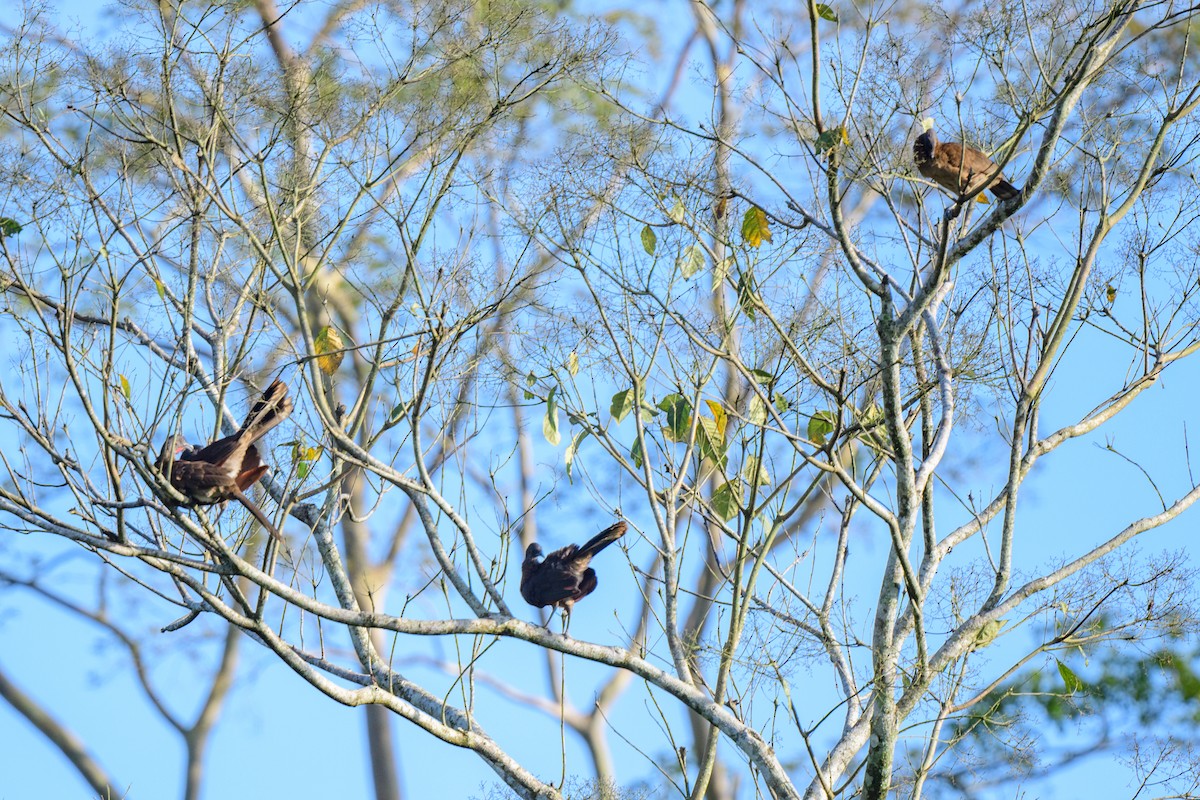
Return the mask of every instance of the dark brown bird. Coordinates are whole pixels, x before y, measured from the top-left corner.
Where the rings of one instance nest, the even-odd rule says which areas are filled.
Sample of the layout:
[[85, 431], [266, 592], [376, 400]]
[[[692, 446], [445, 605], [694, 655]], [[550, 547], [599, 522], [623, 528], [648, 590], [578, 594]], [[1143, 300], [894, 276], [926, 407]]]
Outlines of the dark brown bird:
[[588, 565], [594, 556], [625, 533], [627, 526], [626, 521], [620, 521], [601, 532], [580, 547], [573, 544], [551, 552], [541, 561], [543, 551], [539, 544], [531, 543], [527, 548], [522, 566], [520, 589], [522, 597], [530, 604], [537, 607], [551, 606], [563, 609], [565, 631], [573, 604], [594, 591], [598, 584], [596, 572]]
[[237, 498], [278, 540], [283, 538], [257, 506], [244, 496], [244, 492], [264, 475], [268, 468], [262, 461], [255, 442], [289, 416], [293, 408], [286, 385], [277, 378], [250, 409], [242, 426], [236, 433], [213, 442], [202, 448], [195, 448], [177, 435], [167, 438], [158, 458], [158, 469], [167, 477], [174, 488], [198, 505], [209, 505]]
[[914, 161], [920, 174], [960, 197], [971, 194], [985, 187], [1003, 201], [1020, 195], [1020, 190], [1004, 178], [998, 165], [978, 149], [955, 142], [938, 142], [932, 119], [928, 118], [923, 121], [924, 132], [914, 140], [913, 149]]

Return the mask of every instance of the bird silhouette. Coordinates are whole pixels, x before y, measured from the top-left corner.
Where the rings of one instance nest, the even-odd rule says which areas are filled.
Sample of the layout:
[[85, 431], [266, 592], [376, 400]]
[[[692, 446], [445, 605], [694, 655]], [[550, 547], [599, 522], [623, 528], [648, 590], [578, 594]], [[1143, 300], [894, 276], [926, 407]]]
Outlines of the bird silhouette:
[[1006, 180], [1001, 173], [999, 166], [980, 150], [957, 142], [939, 142], [931, 117], [923, 121], [924, 132], [915, 139], [913, 145], [913, 157], [919, 173], [960, 197], [974, 193], [983, 188], [987, 188], [998, 198], [1006, 200], [1019, 196], [1021, 190]]
[[172, 486], [196, 505], [209, 505], [233, 499], [239, 500], [274, 537], [282, 541], [282, 537], [258, 506], [247, 498], [244, 492], [264, 475], [268, 468], [262, 461], [255, 442], [289, 416], [293, 408], [286, 384], [277, 379], [265, 391], [252, 407], [240, 429], [235, 433], [199, 448], [189, 444], [177, 434], [170, 437], [163, 444], [157, 463], [159, 471], [168, 478]]
[[598, 584], [596, 572], [589, 565], [594, 556], [625, 533], [627, 526], [626, 521], [620, 521], [600, 532], [581, 546], [573, 544], [551, 552], [542, 559], [543, 552], [541, 546], [535, 542], [527, 547], [522, 567], [520, 590], [522, 597], [534, 607], [552, 606], [563, 610], [564, 633], [568, 626], [572, 605], [594, 591]]

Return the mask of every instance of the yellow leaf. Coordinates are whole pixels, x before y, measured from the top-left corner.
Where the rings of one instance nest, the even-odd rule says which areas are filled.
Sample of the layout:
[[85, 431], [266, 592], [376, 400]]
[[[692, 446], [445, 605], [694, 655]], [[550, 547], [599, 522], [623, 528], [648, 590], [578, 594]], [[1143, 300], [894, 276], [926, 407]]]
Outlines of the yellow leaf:
[[576, 352], [572, 351], [569, 355], [566, 362], [566, 367], [570, 375], [574, 376], [578, 373], [579, 369], [578, 357]]
[[711, 400], [704, 400], [713, 416], [720, 439], [724, 441], [728, 416], [721, 403]]
[[339, 367], [344, 357], [344, 343], [338, 331], [330, 326], [324, 326], [318, 333], [314, 342], [314, 346], [317, 356], [318, 366], [322, 372], [328, 375], [333, 375]]
[[1106, 296], [1107, 302], [1111, 305], [1115, 300], [1117, 295], [1117, 291], [1113, 285], [1109, 284], [1106, 287]]
[[764, 241], [770, 243], [772, 239], [772, 234], [769, 227], [769, 222], [766, 214], [760, 207], [753, 206], [744, 213], [741, 231], [743, 238], [751, 247], [759, 247]]
[[119, 378], [121, 386], [121, 390], [126, 399], [127, 400], [131, 399], [131, 388], [130, 383], [124, 374], [119, 374]]

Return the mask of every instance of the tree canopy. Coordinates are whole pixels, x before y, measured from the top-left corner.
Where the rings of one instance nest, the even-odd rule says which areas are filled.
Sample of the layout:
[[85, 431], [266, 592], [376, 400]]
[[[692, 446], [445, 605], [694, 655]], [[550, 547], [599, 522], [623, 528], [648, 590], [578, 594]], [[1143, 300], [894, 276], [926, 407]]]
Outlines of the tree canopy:
[[[247, 648], [283, 664], [331, 702], [364, 707], [376, 797], [399, 797], [395, 731], [472, 752], [502, 792], [528, 798], [670, 796], [783, 798], [981, 795], [1108, 750], [1122, 753], [1132, 785], [1195, 793], [1195, 663], [1193, 561], [1155, 539], [1198, 498], [1186, 434], [1194, 403], [1157, 410], [1155, 390], [1196, 358], [1200, 74], [1191, 4], [1131, 0], [978, 5], [697, 2], [605, 13], [519, 0], [222, 4], [134, 1], [120, 7], [121, 30], [104, 40], [66, 31], [45, 7], [29, 7], [0, 45], [0, 320], [9, 361], [0, 379], [0, 583], [98, 624], [122, 649], [143, 690], [188, 751], [184, 796], [201, 796], [208, 740]], [[296, 410], [255, 446], [270, 470], [239, 502], [197, 506], [173, 488], [159, 450], [175, 434], [198, 446], [232, 433], [274, 379], [289, 386]], [[579, 600], [570, 629], [520, 600], [520, 562], [527, 545], [577, 545], [619, 519], [630, 529], [593, 562], [599, 589]], [[98, 793], [121, 791], [93, 754], [4, 674], [0, 655], [0, 696], [41, 730]], [[1122, 704], [1171, 711], [1173, 730], [1118, 736]], [[918, 169], [912, 146], [929, 116], [947, 150], [940, 174]], [[197, 696], [183, 702], [162, 679], [180, 652], [196, 652]], [[1038, 729], [1067, 718], [1090, 723], [1059, 749], [1041, 744]], [[995, 168], [1013, 184], [991, 198], [970, 170]]]

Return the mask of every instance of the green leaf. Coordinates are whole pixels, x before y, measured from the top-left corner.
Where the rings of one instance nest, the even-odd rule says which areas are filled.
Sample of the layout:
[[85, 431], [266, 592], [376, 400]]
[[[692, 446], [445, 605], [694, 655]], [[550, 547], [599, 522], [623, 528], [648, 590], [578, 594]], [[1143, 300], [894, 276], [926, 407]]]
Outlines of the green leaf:
[[723, 471], [727, 460], [727, 448], [724, 438], [724, 425], [716, 419], [700, 416], [698, 420], [697, 443], [702, 457], [713, 462], [719, 470]]
[[0, 217], [0, 238], [16, 235], [22, 231], [23, 227], [16, 220], [6, 217]]
[[750, 246], [755, 248], [760, 247], [763, 242], [772, 242], [772, 234], [769, 227], [769, 221], [765, 212], [757, 206], [753, 206], [744, 213], [741, 229], [743, 240]]
[[1082, 680], [1065, 664], [1060, 660], [1056, 658], [1057, 667], [1060, 675], [1063, 680], [1065, 689], [1069, 694], [1073, 694], [1084, 691], [1085, 686]]
[[869, 447], [878, 453], [887, 450], [890, 442], [884, 423], [885, 421], [883, 409], [872, 400], [858, 415], [858, 422], [863, 429], [862, 440]]
[[766, 486], [771, 484], [771, 479], [768, 471], [759, 461], [757, 457], [753, 456], [747, 456], [743, 465], [741, 472], [741, 477], [747, 482], [753, 486]]
[[712, 275], [712, 290], [715, 292], [723, 286], [729, 274], [734, 261], [733, 257], [727, 257], [714, 264]]
[[633, 405], [634, 392], [631, 388], [618, 392], [613, 395], [610, 408], [610, 412], [615, 423], [618, 424], [627, 416]]
[[644, 463], [644, 456], [641, 444], [641, 439], [636, 439], [631, 447], [630, 454], [635, 468], [641, 468]]
[[165, 288], [163, 283], [157, 278], [152, 278], [157, 293], [160, 299], [165, 299]]
[[749, 319], [753, 321], [755, 319], [757, 298], [753, 278], [746, 272], [742, 272], [739, 276], [737, 287], [738, 302], [743, 311]]
[[836, 23], [838, 22], [838, 17], [836, 13], [828, 4], [818, 3], [816, 6], [817, 13], [819, 17], [828, 21]]
[[818, 155], [825, 155], [837, 147], [842, 146], [849, 145], [850, 142], [848, 134], [843, 125], [836, 128], [825, 130], [817, 139], [814, 146]]
[[682, 276], [686, 279], [690, 278], [703, 268], [706, 259], [703, 247], [699, 244], [694, 244], [684, 249], [676, 261], [676, 266], [680, 269]]
[[751, 376], [761, 385], [769, 385], [774, 380], [774, 376], [771, 373], [761, 369], [751, 369], [749, 371]]
[[825, 410], [817, 412], [810, 417], [807, 429], [807, 439], [821, 445], [825, 444], [827, 438], [835, 430], [837, 418], [833, 411]]
[[590, 433], [586, 428], [576, 433], [567, 447], [565, 454], [565, 468], [568, 479], [571, 480], [574, 460], [579, 446]]
[[293, 462], [296, 466], [296, 474], [302, 480], [308, 476], [311, 470], [312, 463], [319, 459], [323, 452], [323, 447], [319, 446], [309, 447], [304, 447], [301, 441], [295, 441], [291, 443], [292, 445], [292, 458]]
[[535, 374], [532, 371], [526, 375], [526, 385], [530, 387], [534, 386], [536, 384], [537, 378]]
[[998, 636], [1006, 623], [1004, 619], [992, 620], [984, 624], [977, 633], [972, 648], [974, 650], [984, 648], [993, 642]]
[[740, 512], [742, 497], [742, 485], [740, 479], [726, 482], [716, 489], [713, 494], [711, 504], [714, 511], [722, 520], [727, 521], [733, 518]]
[[406, 408], [404, 403], [397, 403], [389, 413], [387, 420], [387, 425], [392, 425], [400, 421], [406, 415]]
[[651, 226], [647, 224], [642, 229], [640, 237], [643, 248], [648, 255], [653, 256], [655, 253], [657, 241], [657, 237], [655, 232]]
[[668, 212], [668, 217], [674, 224], [681, 224], [684, 220], [686, 216], [686, 210], [682, 200], [676, 195], [674, 198], [674, 202], [671, 208]]
[[773, 404], [779, 414], [785, 413], [790, 407], [790, 402], [782, 393], [774, 393], [772, 400]]
[[131, 386], [129, 380], [123, 374], [119, 374], [119, 379], [122, 393], [127, 400], [131, 400]]
[[557, 404], [555, 398], [557, 387], [552, 387], [547, 398], [546, 405], [546, 410], [543, 422], [543, 432], [546, 439], [551, 445], [556, 446], [561, 442], [561, 434], [559, 429], [558, 412]]
[[688, 400], [678, 393], [672, 393], [659, 402], [657, 407], [666, 413], [666, 426], [663, 431], [668, 439], [675, 442], [686, 441], [690, 430], [692, 413], [692, 407]]
[[748, 422], [753, 425], [760, 426], [764, 424], [768, 417], [766, 406], [760, 395], [755, 393], [750, 401], [746, 417]]

